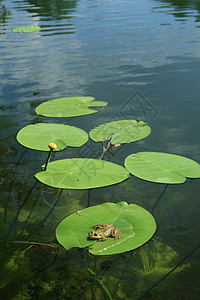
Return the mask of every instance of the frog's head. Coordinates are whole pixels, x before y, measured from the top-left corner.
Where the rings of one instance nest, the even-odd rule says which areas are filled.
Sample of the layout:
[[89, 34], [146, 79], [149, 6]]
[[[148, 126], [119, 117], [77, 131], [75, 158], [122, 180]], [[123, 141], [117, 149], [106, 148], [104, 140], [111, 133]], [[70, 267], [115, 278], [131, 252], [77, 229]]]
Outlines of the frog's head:
[[97, 239], [101, 238], [101, 235], [96, 231], [93, 230], [89, 232], [89, 238], [93, 239]]

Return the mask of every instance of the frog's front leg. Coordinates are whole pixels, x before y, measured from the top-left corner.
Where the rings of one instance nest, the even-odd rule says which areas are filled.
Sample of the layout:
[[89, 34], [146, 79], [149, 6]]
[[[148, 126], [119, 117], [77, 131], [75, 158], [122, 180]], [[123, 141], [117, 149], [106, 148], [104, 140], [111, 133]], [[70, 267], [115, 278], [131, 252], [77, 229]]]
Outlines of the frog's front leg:
[[111, 234], [114, 238], [114, 240], [119, 239], [121, 234], [121, 232], [119, 228], [114, 228], [111, 233]]
[[96, 241], [103, 241], [107, 240], [107, 237], [104, 236], [103, 238], [103, 236]]

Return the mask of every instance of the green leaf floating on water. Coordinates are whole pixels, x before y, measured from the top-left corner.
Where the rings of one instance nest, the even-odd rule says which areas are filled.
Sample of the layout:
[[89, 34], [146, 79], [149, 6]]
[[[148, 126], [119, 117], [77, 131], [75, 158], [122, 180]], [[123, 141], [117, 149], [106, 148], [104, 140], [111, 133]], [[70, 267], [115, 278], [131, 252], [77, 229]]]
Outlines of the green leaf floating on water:
[[63, 97], [65, 98], [60, 98], [48, 101], [41, 104], [36, 108], [36, 113], [43, 116], [50, 117], [72, 117], [86, 115], [98, 112], [98, 110], [90, 109], [88, 108], [91, 107], [106, 106], [107, 104], [106, 102], [102, 101], [92, 101], [95, 99], [92, 97]]
[[26, 33], [38, 31], [42, 28], [41, 27], [37, 25], [25, 25], [27, 26], [23, 26], [17, 27], [12, 29], [12, 32], [18, 32], [16, 33], [21, 32], [22, 32]]
[[[67, 250], [76, 247], [83, 248], [89, 246], [89, 253], [96, 255], [111, 255], [132, 250], [139, 247], [148, 241], [154, 233], [156, 229], [156, 224], [152, 215], [142, 207], [135, 204], [128, 204], [124, 201], [119, 203], [106, 203], [84, 209], [65, 218], [58, 226], [56, 230], [56, 236], [59, 243]], [[88, 233], [92, 230], [90, 227], [97, 224], [113, 224], [113, 226], [119, 228], [121, 232], [120, 238], [116, 240], [112, 237], [108, 237], [107, 240], [99, 242], [99, 241], [88, 239]]]
[[191, 159], [181, 156], [172, 154], [156, 152], [139, 152], [135, 154], [132, 154], [125, 159], [125, 166], [129, 171], [133, 175], [142, 179], [158, 183], [173, 184], [185, 183], [186, 178], [200, 178], [200, 165], [196, 162]]
[[29, 125], [23, 128], [18, 132], [17, 137], [18, 142], [24, 146], [36, 150], [45, 151], [49, 151], [48, 144], [52, 142], [58, 145], [57, 151], [64, 149], [66, 146], [75, 147], [80, 147], [88, 141], [88, 134], [83, 130], [72, 126], [60, 124], [42, 123], [38, 123], [35, 125]]
[[91, 130], [89, 134], [91, 139], [97, 142], [105, 141], [109, 139], [111, 140], [111, 144], [118, 144], [129, 143], [137, 141], [142, 139], [146, 137], [150, 134], [151, 130], [150, 126], [146, 123], [142, 121], [130, 120], [120, 120], [118, 121], [114, 121], [107, 123], [101, 125]]
[[109, 162], [95, 159], [83, 158], [73, 158], [71, 159], [65, 159], [52, 162], [49, 163], [46, 171], [39, 172], [35, 175], [38, 180], [47, 185], [58, 188], [73, 189], [88, 189], [102, 187], [112, 185], [117, 183], [123, 181], [129, 177], [129, 172], [123, 167], [114, 163]]

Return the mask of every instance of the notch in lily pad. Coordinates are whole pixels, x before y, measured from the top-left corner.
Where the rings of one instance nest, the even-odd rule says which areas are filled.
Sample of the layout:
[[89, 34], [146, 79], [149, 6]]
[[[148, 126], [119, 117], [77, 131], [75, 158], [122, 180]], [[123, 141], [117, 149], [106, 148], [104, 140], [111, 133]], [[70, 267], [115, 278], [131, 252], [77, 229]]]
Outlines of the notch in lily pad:
[[19, 33], [21, 32], [26, 33], [35, 32], [40, 30], [42, 28], [38, 25], [25, 25], [27, 26], [22, 26], [13, 28], [12, 31], [12, 32]]
[[34, 125], [29, 125], [23, 128], [18, 132], [17, 137], [17, 141], [24, 146], [31, 149], [43, 151], [49, 151], [48, 144], [54, 142], [57, 146], [56, 152], [62, 150], [67, 146], [74, 147], [79, 147], [85, 144], [88, 140], [88, 134], [83, 130], [79, 128], [73, 126], [60, 124], [48, 123], [38, 123]]
[[[140, 206], [135, 204], [129, 204], [125, 202], [118, 203], [106, 203], [84, 209], [72, 214], [61, 221], [56, 230], [56, 236], [59, 243], [67, 250], [74, 248], [80, 248], [89, 247], [89, 252], [94, 255], [112, 255], [121, 253], [135, 249], [141, 246], [151, 238], [155, 232], [156, 228], [156, 223], [154, 217], [146, 210]], [[120, 238], [115, 240], [113, 237], [108, 236], [105, 241], [91, 240], [88, 236], [92, 226], [98, 224], [112, 224], [114, 228], [119, 228], [121, 232]]]
[[159, 152], [137, 152], [139, 153], [129, 155], [125, 160], [125, 166], [130, 173], [135, 176], [141, 179], [157, 183], [174, 184], [178, 184], [186, 182], [186, 178], [200, 178], [200, 166], [198, 163], [191, 159], [178, 155]]
[[107, 106], [107, 102], [103, 101], [94, 101], [94, 97], [86, 97], [80, 96], [82, 97], [66, 97], [50, 100], [43, 103], [38, 106], [35, 111], [39, 115], [41, 115], [47, 117], [71, 117], [87, 115], [95, 113], [99, 111], [99, 109], [90, 109], [90, 107], [98, 107]]
[[142, 121], [130, 120], [117, 120], [119, 121], [114, 121], [100, 125], [92, 129], [89, 133], [90, 138], [96, 142], [103, 142], [109, 140], [111, 144], [115, 145], [129, 143], [137, 141], [142, 139], [146, 137], [150, 134], [151, 130], [150, 126], [146, 123]]

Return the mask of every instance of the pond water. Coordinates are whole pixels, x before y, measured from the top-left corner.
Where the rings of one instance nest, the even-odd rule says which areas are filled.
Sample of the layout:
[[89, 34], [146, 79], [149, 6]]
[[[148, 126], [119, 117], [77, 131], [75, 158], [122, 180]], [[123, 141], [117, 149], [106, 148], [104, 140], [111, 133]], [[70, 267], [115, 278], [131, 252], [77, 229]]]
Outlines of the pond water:
[[[32, 150], [28, 150], [23, 156], [24, 149], [15, 139], [17, 132], [25, 125], [46, 122], [46, 118], [37, 116], [34, 111], [36, 106], [46, 100], [69, 96], [93, 96], [98, 100], [108, 101], [108, 106], [96, 114], [66, 119], [58, 119], [48, 118], [48, 122], [65, 123], [79, 127], [88, 132], [94, 127], [106, 122], [122, 119], [133, 119], [147, 121], [152, 129], [152, 133], [142, 141], [116, 148], [109, 160], [123, 165], [124, 160], [129, 154], [141, 151], [157, 151], [183, 155], [200, 163], [200, 125], [199, 121], [200, 101], [200, 1], [194, 0], [179, 1], [175, 0], [73, 0], [44, 1], [0, 0], [0, 83], [1, 133], [0, 141], [1, 181], [1, 242], [10, 241], [24, 241], [56, 244], [55, 228], [64, 217], [86, 207], [88, 202], [88, 191], [64, 190], [58, 203], [54, 204], [59, 191], [41, 184], [35, 184], [34, 174], [39, 171], [46, 158], [46, 153]], [[200, 253], [199, 229], [200, 189], [199, 180], [187, 180], [184, 184], [168, 186], [153, 212], [157, 225], [156, 235], [147, 244], [135, 251], [111, 257], [96, 258], [88, 256], [86, 248], [66, 253], [61, 247], [59, 252], [54, 248], [28, 244], [1, 244], [1, 260], [0, 281], [2, 299], [200, 299], [199, 279]], [[139, 204], [150, 212], [166, 185], [152, 183], [132, 177], [120, 184], [91, 191], [90, 198], [91, 205], [124, 201]], [[102, 151], [101, 145], [91, 141], [81, 148], [70, 148], [56, 154], [56, 159], [71, 157], [86, 157], [99, 158]], [[41, 31], [30, 33], [13, 33], [12, 28], [24, 25], [41, 25]], [[98, 276], [93, 278], [90, 270], [94, 271]]]

